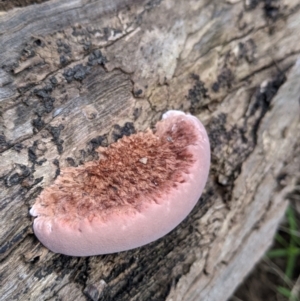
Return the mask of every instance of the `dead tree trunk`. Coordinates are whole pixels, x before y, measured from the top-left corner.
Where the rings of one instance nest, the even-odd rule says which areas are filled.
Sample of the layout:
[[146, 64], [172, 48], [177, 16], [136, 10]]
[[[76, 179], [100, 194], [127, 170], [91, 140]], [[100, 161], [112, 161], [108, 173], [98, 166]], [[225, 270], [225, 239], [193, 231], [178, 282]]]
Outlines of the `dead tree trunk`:
[[[1, 193], [0, 214], [0, 300], [65, 300], [152, 300], [185, 301], [198, 300], [217, 301], [226, 300], [270, 245], [278, 223], [287, 205], [286, 197], [299, 173], [299, 131], [300, 61], [296, 62], [300, 51], [300, 0], [275, 1], [193, 0], [66, 0], [32, 1], [19, 0], [1, 3], [0, 25], [1, 29], [0, 110], [0, 165]], [[200, 118], [206, 126], [210, 137], [212, 152], [212, 163], [210, 177], [204, 194], [190, 216], [170, 234], [156, 242], [138, 249], [118, 254], [85, 258], [76, 258], [54, 254], [40, 245], [32, 232], [32, 221], [28, 212], [36, 197], [44, 187], [52, 183], [62, 167], [79, 165], [96, 157], [96, 147], [109, 145], [121, 136], [144, 130], [156, 122], [167, 109], [178, 109], [190, 112]]]

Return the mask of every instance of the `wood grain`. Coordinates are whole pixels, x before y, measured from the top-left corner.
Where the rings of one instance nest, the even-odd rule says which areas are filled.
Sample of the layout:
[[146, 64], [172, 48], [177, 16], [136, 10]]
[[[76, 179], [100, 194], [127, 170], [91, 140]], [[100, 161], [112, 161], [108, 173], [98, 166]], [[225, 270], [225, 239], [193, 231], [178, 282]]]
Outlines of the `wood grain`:
[[[298, 176], [300, 140], [299, 121], [299, 60], [300, 4], [299, 0], [271, 1], [225, 1], [165, 0], [139, 1], [51, 0], [42, 3], [9, 10], [0, 14], [0, 186], [0, 300], [156, 300], [208, 300], [226, 300], [271, 244], [273, 235], [287, 205], [286, 196], [294, 187]], [[167, 109], [178, 109], [190, 112], [200, 118], [207, 128], [212, 147], [212, 163], [210, 177], [205, 192], [188, 218], [167, 236], [142, 248], [117, 254], [84, 258], [73, 258], [52, 253], [39, 244], [32, 232], [32, 221], [28, 212], [40, 190], [52, 183], [62, 167], [79, 165], [97, 157], [95, 150], [98, 146], [107, 146], [121, 137], [153, 126]]]

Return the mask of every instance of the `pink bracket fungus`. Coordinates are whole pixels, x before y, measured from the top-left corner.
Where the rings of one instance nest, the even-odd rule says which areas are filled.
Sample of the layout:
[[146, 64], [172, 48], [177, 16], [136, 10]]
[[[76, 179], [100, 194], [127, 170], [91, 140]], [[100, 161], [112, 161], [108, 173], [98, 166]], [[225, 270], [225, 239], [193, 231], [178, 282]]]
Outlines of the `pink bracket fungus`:
[[35, 217], [33, 226], [35, 234], [42, 244], [54, 252], [74, 256], [87, 256], [114, 253], [135, 248], [156, 240], [174, 229], [191, 211], [199, 199], [207, 180], [210, 163], [210, 149], [208, 137], [205, 128], [196, 117], [179, 111], [168, 111], [157, 124], [154, 131], [148, 130], [121, 139], [107, 148], [99, 148], [100, 160], [88, 162], [81, 166], [62, 169], [61, 174], [50, 186], [44, 189], [31, 209], [30, 214]]

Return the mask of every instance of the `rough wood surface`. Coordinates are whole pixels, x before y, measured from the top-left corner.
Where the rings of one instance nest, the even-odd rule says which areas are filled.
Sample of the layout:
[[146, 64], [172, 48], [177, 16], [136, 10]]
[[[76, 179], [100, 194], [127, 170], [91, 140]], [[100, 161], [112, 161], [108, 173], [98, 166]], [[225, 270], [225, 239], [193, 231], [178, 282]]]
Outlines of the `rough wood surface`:
[[[286, 196], [293, 188], [299, 173], [300, 128], [299, 124], [300, 62], [296, 62], [300, 52], [300, 0], [264, 1], [152, 0], [148, 1], [62, 0], [51, 0], [41, 3], [7, 10], [0, 13], [0, 181], [0, 300], [65, 300], [169, 300], [196, 300], [219, 301], [226, 300], [270, 245], [278, 223], [287, 205]], [[52, 183], [62, 167], [78, 165], [96, 157], [95, 148], [108, 145], [122, 136], [143, 130], [155, 123], [168, 108], [186, 110], [200, 118], [207, 127], [211, 142], [212, 164], [209, 181], [204, 194], [190, 216], [170, 234], [156, 242], [138, 249], [118, 254], [85, 258], [74, 258], [51, 253], [40, 244], [32, 233], [32, 221], [28, 212], [36, 197], [44, 187]]]

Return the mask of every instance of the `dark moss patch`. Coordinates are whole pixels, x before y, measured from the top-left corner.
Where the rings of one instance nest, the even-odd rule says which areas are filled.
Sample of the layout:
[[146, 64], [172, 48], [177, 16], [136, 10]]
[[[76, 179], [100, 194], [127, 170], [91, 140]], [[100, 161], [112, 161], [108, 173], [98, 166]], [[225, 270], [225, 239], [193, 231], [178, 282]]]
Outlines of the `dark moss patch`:
[[60, 174], [60, 165], [58, 159], [54, 159], [52, 163], [57, 167], [55, 174], [55, 178], [54, 176], [55, 180]]
[[[239, 173], [240, 167], [243, 162], [253, 149], [253, 142], [246, 144], [243, 138], [244, 133], [234, 126], [227, 130], [226, 128], [227, 118], [227, 114], [222, 113], [217, 116], [213, 117], [207, 128], [211, 146], [212, 154], [211, 163], [212, 161], [211, 167], [212, 175], [213, 173], [216, 177], [217, 191], [225, 203], [231, 200], [232, 186], [236, 177]], [[232, 154], [229, 158], [226, 155], [226, 149], [230, 149]]]
[[53, 139], [52, 140], [57, 147], [58, 153], [61, 154], [63, 150], [63, 144], [64, 140], [60, 139], [60, 136], [61, 132], [64, 128], [64, 126], [62, 124], [57, 127], [51, 126], [50, 125], [48, 126], [47, 127], [48, 132], [52, 135]]
[[60, 39], [58, 39], [56, 43], [57, 47], [58, 47], [57, 50], [58, 53], [70, 54], [72, 52], [71, 49], [70, 45], [69, 45], [62, 40]]
[[40, 160], [37, 162], [37, 165], [41, 165], [47, 161], [48, 160], [44, 158]]
[[[100, 135], [90, 140], [87, 145], [87, 152], [84, 152], [82, 149], [82, 158], [86, 158], [88, 156], [92, 156], [92, 158], [96, 160], [97, 159], [99, 158], [99, 155], [97, 151], [97, 148], [102, 147], [106, 147], [108, 146], [108, 142], [107, 135]], [[84, 161], [80, 160], [79, 162], [80, 164], [84, 163]]]
[[29, 161], [35, 164], [36, 164], [37, 160], [37, 156], [35, 150], [36, 152], [37, 145], [37, 141], [35, 141], [33, 145], [34, 146], [29, 147], [28, 150], [28, 157]]
[[78, 165], [76, 164], [74, 159], [70, 157], [67, 157], [66, 160], [69, 166], [75, 167]]
[[14, 150], [19, 153], [24, 147], [22, 144], [23, 143], [16, 143], [13, 147]]
[[10, 174], [6, 176], [5, 183], [6, 186], [9, 187], [21, 184], [22, 181], [31, 174], [31, 170], [27, 166], [20, 164], [16, 164], [16, 166]]
[[[227, 121], [227, 117], [225, 114], [221, 114], [211, 119], [211, 121], [207, 127], [209, 137], [212, 151], [212, 162], [211, 171], [216, 177], [217, 188], [225, 203], [232, 199], [231, 194], [234, 181], [239, 174], [243, 163], [252, 152], [257, 142], [257, 135], [259, 127], [263, 118], [267, 112], [274, 96], [285, 80], [285, 74], [280, 73], [264, 86], [260, 86], [254, 89], [250, 102], [248, 106], [248, 110], [245, 114], [244, 119], [244, 124], [238, 128], [236, 125], [228, 128]], [[231, 155], [226, 157], [226, 151], [230, 150]]]
[[199, 110], [203, 105], [203, 99], [207, 98], [208, 97], [204, 82], [201, 81], [199, 76], [195, 74], [192, 74], [191, 77], [195, 82], [195, 83], [192, 89], [189, 90], [187, 98], [190, 102], [191, 104], [190, 108], [190, 112], [193, 114], [197, 113]]
[[244, 59], [245, 60], [250, 64], [254, 62], [255, 62], [255, 56], [257, 47], [253, 39], [249, 39], [245, 42], [242, 42], [238, 43], [239, 50], [238, 53], [238, 60]]
[[90, 70], [90, 68], [81, 64], [79, 64], [71, 68], [69, 68], [64, 71], [63, 75], [68, 83], [70, 83], [74, 80], [81, 81], [89, 74]]
[[34, 90], [34, 93], [41, 101], [42, 106], [39, 107], [36, 112], [39, 116], [41, 116], [46, 113], [50, 113], [54, 108], [54, 106], [55, 98], [51, 97], [51, 95], [50, 95], [53, 89], [51, 85], [49, 84], [43, 88]]
[[212, 85], [212, 89], [214, 92], [218, 92], [220, 88], [220, 86], [218, 82], [214, 82]]
[[50, 0], [2, 0], [0, 3], [0, 11], [7, 11], [16, 7], [22, 7], [29, 6], [29, 5], [41, 3], [49, 1]]
[[276, 21], [278, 18], [280, 14], [280, 1], [274, 0], [265, 0], [264, 3], [264, 8], [263, 6], [265, 17], [273, 21]]
[[34, 44], [38, 47], [44, 47], [45, 46], [43, 41], [42, 40], [37, 38], [37, 39], [34, 40]]
[[229, 139], [225, 126], [227, 118], [226, 114], [222, 113], [217, 116], [218, 117], [212, 118], [212, 120], [208, 126], [208, 133], [210, 144], [212, 150], [223, 143], [225, 138], [227, 140]]
[[39, 131], [45, 126], [45, 122], [42, 120], [41, 116], [37, 116], [37, 118], [33, 119], [32, 122], [33, 127], [38, 131]]
[[142, 108], [135, 108], [133, 114], [134, 120], [136, 121], [141, 114], [142, 110]]
[[[82, 64], [78, 64], [73, 67], [65, 69], [63, 73], [65, 79], [69, 84], [75, 80], [81, 82], [89, 75], [91, 71], [91, 67], [97, 65], [104, 65], [107, 60], [106, 58], [98, 48], [92, 52], [89, 56], [87, 65]], [[71, 54], [71, 49], [69, 45], [64, 43], [61, 39], [57, 40], [58, 51], [61, 55], [60, 56], [60, 65], [64, 66], [70, 63], [72, 59]], [[90, 51], [91, 43], [85, 40], [83, 47], [84, 46], [85, 51]], [[52, 87], [55, 87], [57, 84], [57, 79], [53, 76], [50, 80]], [[43, 95], [43, 99], [45, 99], [45, 95]]]
[[56, 86], [58, 82], [55, 76], [52, 76], [50, 79], [51, 84], [54, 86]]
[[7, 178], [7, 182], [6, 182], [8, 187], [19, 184], [21, 182], [21, 178], [19, 174], [17, 173], [15, 173], [13, 174]]
[[232, 72], [229, 68], [225, 67], [221, 70], [221, 71], [217, 78], [217, 81], [212, 85], [212, 89], [214, 92], [218, 92], [220, 88], [231, 88], [233, 80], [234, 80], [234, 76]]
[[[284, 73], [280, 72], [270, 81], [267, 84], [263, 89], [259, 88], [258, 87], [255, 94], [255, 100], [252, 105], [250, 110], [250, 114], [251, 115], [246, 118], [248, 119], [255, 114], [259, 115], [252, 127], [252, 132], [254, 141], [256, 144], [257, 138], [257, 134], [258, 128], [262, 119], [268, 110], [272, 99], [275, 95], [281, 86], [286, 80], [286, 77]], [[259, 114], [256, 113], [259, 111]]]
[[119, 125], [118, 124], [114, 125], [112, 135], [113, 140], [116, 141], [124, 136], [129, 136], [132, 134], [136, 133], [134, 126], [135, 125], [131, 122], [126, 122], [124, 126], [122, 127]]
[[255, 9], [258, 5], [260, 3], [262, 3], [262, 7], [264, 12], [265, 17], [270, 20], [275, 21], [277, 20], [280, 15], [280, 1], [276, 0], [247, 0], [249, 1], [245, 1], [245, 9], [247, 10], [251, 10]]
[[134, 96], [137, 97], [141, 97], [143, 93], [143, 90], [142, 89], [138, 89], [134, 91]]
[[89, 41], [85, 41], [83, 45], [83, 48], [85, 52], [89, 52], [87, 51], [91, 50], [92, 46], [92, 43]]
[[10, 147], [10, 145], [7, 141], [5, 136], [4, 135], [0, 135], [0, 152], [2, 152]]
[[44, 99], [49, 97], [48, 92], [46, 89], [36, 89], [34, 90], [35, 96], [36, 94], [39, 98]]
[[100, 135], [102, 136], [98, 136], [92, 139], [89, 143], [90, 148], [93, 153], [98, 147], [103, 146], [101, 147], [106, 147], [108, 144], [107, 140], [107, 136], [105, 135]]
[[21, 57], [23, 60], [27, 60], [26, 59], [34, 57], [36, 54], [34, 48], [35, 47], [31, 44], [30, 43], [26, 44], [26, 45], [21, 52]]
[[98, 49], [94, 51], [90, 54], [88, 60], [88, 65], [91, 66], [100, 65], [104, 65], [107, 61], [106, 57], [105, 57], [99, 49]]
[[70, 59], [64, 55], [61, 55], [60, 58], [60, 64], [63, 66], [67, 65], [70, 61]]
[[36, 153], [37, 148], [38, 144], [38, 141], [36, 140], [31, 147], [28, 148], [28, 157], [29, 161], [33, 163], [34, 166], [36, 164], [41, 166], [43, 163], [47, 161], [45, 158], [42, 159], [38, 161], [38, 157]]

